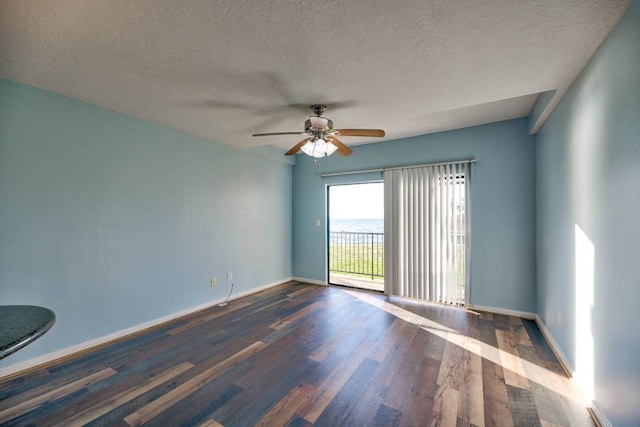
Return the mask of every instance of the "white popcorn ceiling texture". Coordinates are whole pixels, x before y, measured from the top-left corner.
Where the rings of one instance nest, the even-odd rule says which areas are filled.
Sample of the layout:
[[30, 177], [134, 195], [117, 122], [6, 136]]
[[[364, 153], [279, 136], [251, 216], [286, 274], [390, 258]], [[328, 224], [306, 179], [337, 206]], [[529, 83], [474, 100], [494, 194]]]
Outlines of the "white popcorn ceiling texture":
[[[319, 102], [329, 105], [325, 115], [332, 119], [336, 128], [384, 128], [387, 140], [527, 116], [540, 92], [559, 90], [552, 104], [560, 98], [626, 10], [630, 0], [404, 0], [299, 1], [213, 0], [92, 0], [3, 0], [0, 4], [0, 77], [35, 86], [241, 149], [270, 145], [287, 149], [299, 141], [299, 136], [252, 138], [251, 133], [301, 130], [310, 111], [306, 106]], [[344, 138], [346, 144], [371, 143], [380, 139]]]

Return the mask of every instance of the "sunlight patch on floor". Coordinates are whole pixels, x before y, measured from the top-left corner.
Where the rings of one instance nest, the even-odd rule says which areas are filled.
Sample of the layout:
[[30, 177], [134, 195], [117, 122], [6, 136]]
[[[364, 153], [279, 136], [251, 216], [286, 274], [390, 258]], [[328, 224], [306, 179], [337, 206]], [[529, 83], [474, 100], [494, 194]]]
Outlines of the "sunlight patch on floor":
[[370, 294], [354, 291], [346, 290], [347, 293], [360, 300], [377, 307], [403, 320], [411, 323], [441, 338], [502, 367], [504, 370], [528, 380], [533, 381], [547, 388], [551, 389], [576, 402], [586, 407], [587, 403], [572, 390], [570, 379], [512, 354], [476, 339], [460, 333], [453, 329], [374, 296]]

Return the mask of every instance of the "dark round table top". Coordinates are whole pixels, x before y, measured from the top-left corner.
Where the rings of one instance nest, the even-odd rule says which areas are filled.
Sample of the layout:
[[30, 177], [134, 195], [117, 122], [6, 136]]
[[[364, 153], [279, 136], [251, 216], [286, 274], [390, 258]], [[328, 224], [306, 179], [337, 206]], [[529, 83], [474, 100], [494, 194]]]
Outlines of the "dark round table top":
[[43, 307], [23, 305], [0, 305], [0, 359], [4, 358], [37, 339], [49, 330], [55, 321], [55, 314], [50, 310]]

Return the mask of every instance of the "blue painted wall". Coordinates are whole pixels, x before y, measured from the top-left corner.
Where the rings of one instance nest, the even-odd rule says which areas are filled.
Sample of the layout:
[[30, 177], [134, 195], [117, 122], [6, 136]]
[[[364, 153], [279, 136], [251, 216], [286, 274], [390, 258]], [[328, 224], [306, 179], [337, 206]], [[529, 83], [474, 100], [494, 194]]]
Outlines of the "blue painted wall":
[[[580, 346], [578, 329], [589, 321], [593, 341], [595, 402], [615, 426], [640, 426], [640, 243], [640, 2], [635, 1], [618, 25], [603, 44], [555, 111], [538, 136], [537, 188], [538, 232], [538, 307], [539, 313], [573, 366], [585, 355]], [[591, 319], [578, 319], [580, 310], [575, 304], [589, 289], [583, 278], [585, 273], [579, 246], [587, 238], [594, 252], [593, 287], [594, 304], [586, 309]], [[576, 247], [576, 225], [580, 230]]]
[[[291, 166], [237, 150], [38, 89], [0, 79], [0, 304], [31, 304], [49, 307], [57, 314], [57, 323], [44, 337], [0, 362], [6, 366], [227, 296], [226, 272], [233, 272], [237, 293], [292, 277], [291, 256]], [[217, 276], [219, 285], [211, 289], [210, 277]]]
[[[536, 311], [535, 278], [535, 138], [528, 135], [528, 123], [526, 118], [469, 128], [374, 144], [355, 146], [353, 155], [345, 158], [336, 155], [320, 160], [318, 168], [308, 156], [298, 156], [294, 169], [293, 196], [293, 254], [294, 276], [326, 282], [326, 229], [324, 225], [326, 196], [326, 185], [380, 179], [380, 173], [375, 174], [322, 178], [317, 174], [449, 161], [463, 159], [477, 159], [474, 165], [473, 236], [473, 302], [478, 305], [529, 312]], [[321, 228], [315, 225], [316, 218], [323, 220]]]

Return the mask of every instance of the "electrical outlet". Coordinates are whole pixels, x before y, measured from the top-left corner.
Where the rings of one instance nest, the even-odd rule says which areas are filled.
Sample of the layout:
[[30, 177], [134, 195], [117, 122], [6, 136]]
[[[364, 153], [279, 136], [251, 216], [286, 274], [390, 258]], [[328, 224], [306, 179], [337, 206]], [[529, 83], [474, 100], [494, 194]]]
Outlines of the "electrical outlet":
[[227, 274], [227, 282], [231, 282], [232, 280], [232, 273], [230, 272], [228, 273]]
[[214, 287], [216, 285], [217, 281], [215, 277], [212, 277], [210, 283], [211, 287]]

